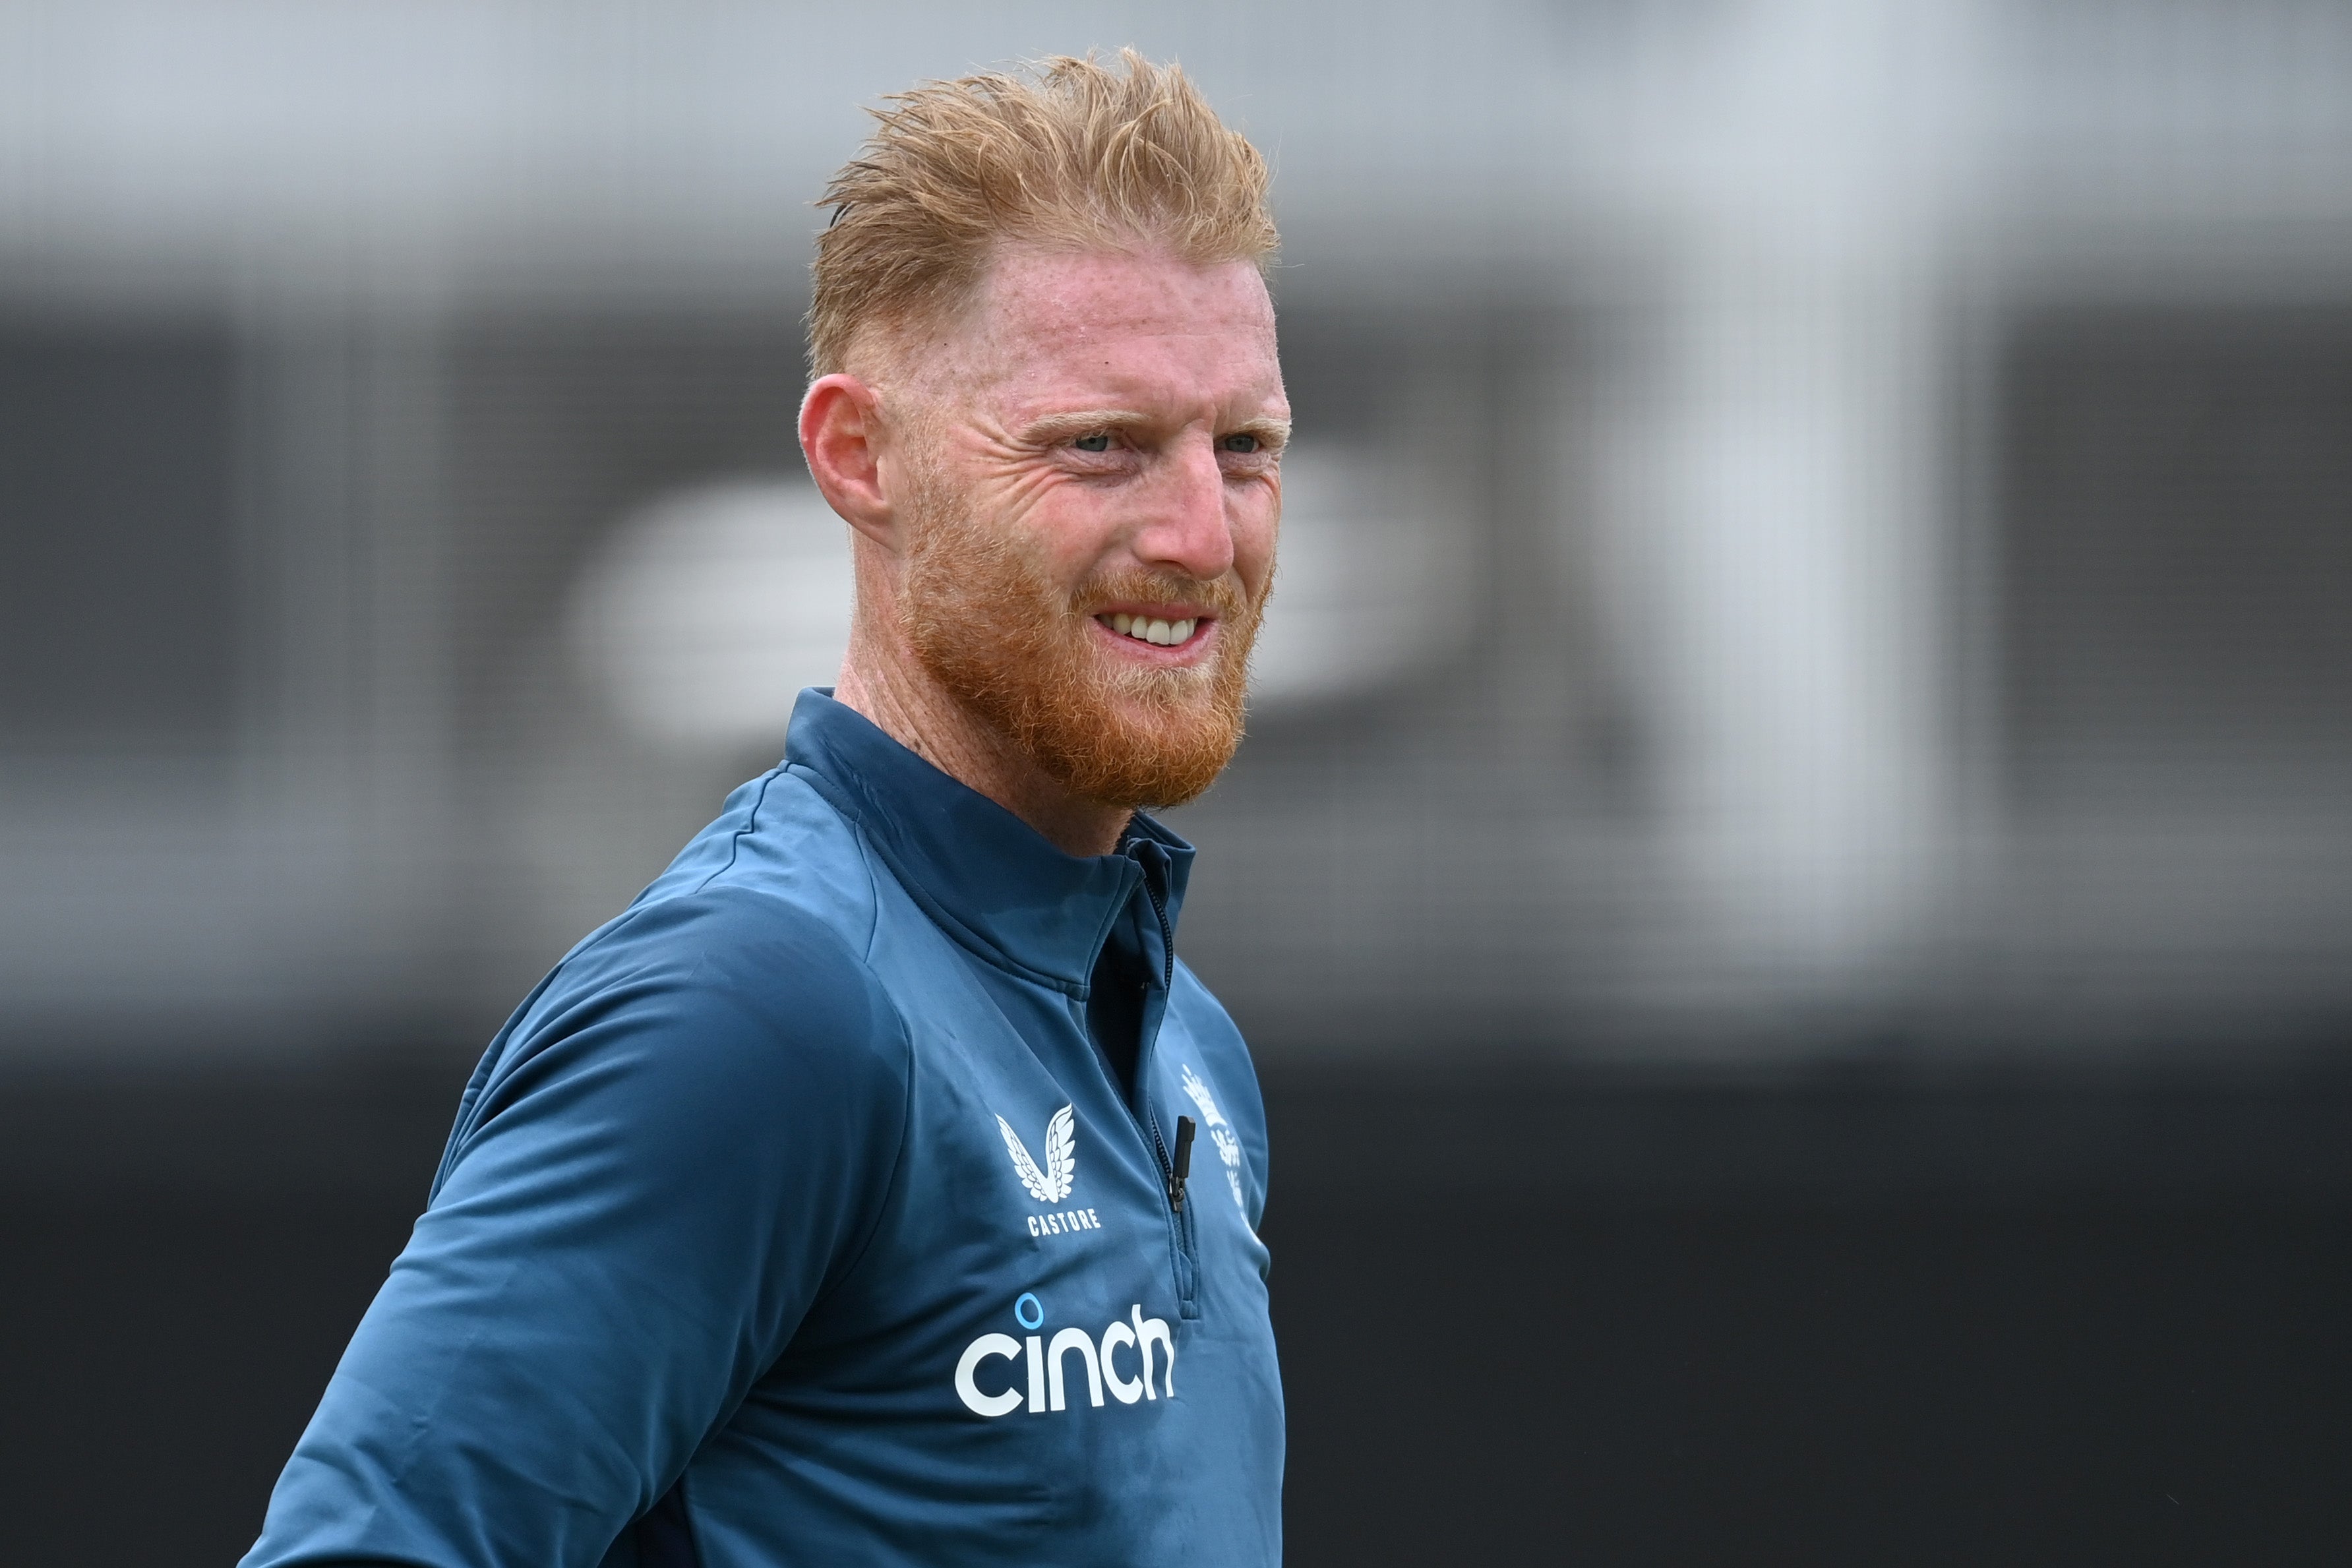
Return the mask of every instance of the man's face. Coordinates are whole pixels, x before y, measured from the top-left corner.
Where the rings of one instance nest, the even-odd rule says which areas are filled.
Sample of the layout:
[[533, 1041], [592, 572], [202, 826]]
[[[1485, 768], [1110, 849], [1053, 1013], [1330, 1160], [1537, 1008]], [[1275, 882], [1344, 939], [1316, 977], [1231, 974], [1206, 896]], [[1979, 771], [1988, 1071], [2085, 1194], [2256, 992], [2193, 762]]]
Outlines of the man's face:
[[1001, 253], [966, 311], [931, 345], [920, 436], [908, 443], [913, 528], [899, 606], [914, 650], [935, 679], [1075, 795], [1117, 805], [1175, 805], [1200, 794], [1229, 761], [1241, 734], [1248, 653], [1271, 583], [1280, 503], [1278, 456], [1288, 427], [1270, 300], [1255, 268], [1243, 262], [1202, 267], [1157, 257], [1013, 248]]

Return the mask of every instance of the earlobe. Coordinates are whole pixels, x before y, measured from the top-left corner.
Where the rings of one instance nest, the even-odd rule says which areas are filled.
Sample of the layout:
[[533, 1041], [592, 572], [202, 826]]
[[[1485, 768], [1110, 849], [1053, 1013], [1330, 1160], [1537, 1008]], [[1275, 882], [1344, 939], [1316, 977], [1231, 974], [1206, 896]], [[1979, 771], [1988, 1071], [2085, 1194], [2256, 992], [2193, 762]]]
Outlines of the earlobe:
[[800, 410], [799, 438], [813, 479], [830, 506], [857, 531], [887, 548], [893, 547], [893, 510], [882, 481], [880, 448], [881, 426], [879, 401], [872, 388], [852, 375], [837, 373], [819, 378], [808, 389]]

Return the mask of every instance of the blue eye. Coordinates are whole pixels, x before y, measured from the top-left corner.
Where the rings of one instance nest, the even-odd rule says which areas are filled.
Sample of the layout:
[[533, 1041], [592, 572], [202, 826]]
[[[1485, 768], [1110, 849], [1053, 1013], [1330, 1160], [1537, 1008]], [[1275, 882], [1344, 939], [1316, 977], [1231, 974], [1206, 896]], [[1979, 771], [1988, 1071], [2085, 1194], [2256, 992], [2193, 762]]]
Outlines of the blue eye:
[[1223, 439], [1220, 444], [1223, 450], [1235, 453], [1249, 454], [1260, 451], [1262, 443], [1258, 437], [1252, 434], [1242, 433], [1230, 435]]
[[1091, 453], [1107, 452], [1110, 444], [1110, 436], [1106, 432], [1098, 432], [1078, 437], [1072, 443], [1076, 449]]

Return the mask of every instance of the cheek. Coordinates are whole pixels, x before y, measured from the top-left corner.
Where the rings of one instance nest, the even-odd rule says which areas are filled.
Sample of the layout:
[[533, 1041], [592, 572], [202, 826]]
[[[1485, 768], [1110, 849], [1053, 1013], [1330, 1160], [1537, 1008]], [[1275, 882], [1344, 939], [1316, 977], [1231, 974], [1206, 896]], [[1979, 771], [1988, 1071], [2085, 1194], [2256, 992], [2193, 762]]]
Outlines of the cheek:
[[1246, 588], [1254, 594], [1261, 590], [1272, 573], [1278, 541], [1280, 508], [1278, 495], [1256, 504], [1236, 508], [1232, 519], [1235, 556], [1234, 568]]
[[1126, 531], [1106, 492], [1078, 482], [1064, 482], [1044, 487], [1019, 522], [1039, 557], [1059, 580], [1075, 584], [1116, 553]]
[[1069, 475], [1032, 464], [985, 466], [963, 489], [965, 510], [975, 525], [989, 533], [1013, 541], [1047, 574], [1060, 580], [1081, 574], [1101, 552], [1103, 535], [1116, 529], [1104, 520], [1100, 495]]

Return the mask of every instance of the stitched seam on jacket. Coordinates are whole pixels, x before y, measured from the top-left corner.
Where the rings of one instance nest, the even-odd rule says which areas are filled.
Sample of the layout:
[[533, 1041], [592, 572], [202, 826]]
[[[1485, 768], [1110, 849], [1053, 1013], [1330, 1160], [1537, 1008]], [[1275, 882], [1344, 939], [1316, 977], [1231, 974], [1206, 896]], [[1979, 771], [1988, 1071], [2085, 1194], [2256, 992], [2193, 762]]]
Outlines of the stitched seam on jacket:
[[698, 893], [706, 889], [711, 882], [733, 868], [739, 857], [742, 840], [758, 831], [760, 812], [764, 805], [766, 795], [773, 782], [787, 770], [781, 767], [771, 771], [762, 777], [760, 793], [744, 825], [730, 835], [730, 854], [725, 864], [712, 871], [693, 889]]

